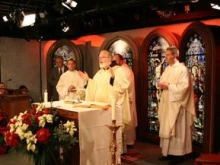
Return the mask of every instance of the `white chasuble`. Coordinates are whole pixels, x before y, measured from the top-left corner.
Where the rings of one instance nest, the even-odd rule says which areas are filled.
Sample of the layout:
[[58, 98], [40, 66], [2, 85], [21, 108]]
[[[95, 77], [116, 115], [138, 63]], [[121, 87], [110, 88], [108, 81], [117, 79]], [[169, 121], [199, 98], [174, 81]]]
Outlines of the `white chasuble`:
[[83, 98], [85, 94], [85, 90], [84, 92], [83, 89], [85, 84], [84, 80], [80, 77], [78, 71], [74, 70], [75, 71], [69, 71], [69, 70], [67, 71], [61, 75], [56, 87], [58, 93], [60, 98], [60, 100], [67, 100], [76, 99], [76, 92], [68, 92], [68, 88], [72, 85], [77, 89], [81, 89], [78, 91], [77, 91], [81, 98]]
[[128, 87], [129, 102], [130, 106], [131, 118], [131, 124], [132, 124], [129, 128], [128, 126], [125, 133], [126, 139], [126, 144], [129, 145], [134, 145], [136, 138], [136, 130], [135, 130], [138, 124], [137, 114], [136, 103], [135, 83], [135, 81], [134, 74], [132, 70], [128, 65], [124, 63], [120, 66], [127, 79], [129, 84]]
[[88, 101], [103, 102], [111, 104], [113, 96], [116, 100], [116, 104], [120, 106], [122, 106], [122, 117], [123, 123], [127, 125], [131, 125], [131, 117], [129, 104], [128, 87], [128, 82], [126, 78], [123, 73], [118, 71], [120, 71], [120, 67], [116, 66], [117, 67], [112, 68], [115, 74], [115, 77], [113, 87], [110, 83], [110, 80], [112, 76], [112, 74], [109, 69], [107, 70], [101, 69], [97, 72], [93, 78], [94, 79], [89, 79], [88, 84], [86, 90], [86, 95], [85, 100]]
[[131, 116], [133, 125], [135, 127], [138, 125], [136, 105], [136, 101], [135, 88], [135, 80], [133, 72], [130, 67], [126, 64], [123, 64], [121, 65], [122, 71], [125, 75], [128, 81], [128, 88], [129, 100], [131, 113], [132, 117]]
[[95, 75], [93, 78], [94, 79], [89, 79], [86, 90], [86, 95], [85, 100], [88, 101], [103, 102], [107, 103], [111, 103], [112, 95], [112, 87], [110, 84], [111, 73], [110, 72], [108, 68], [108, 70], [100, 69]]
[[192, 84], [190, 75], [187, 69], [183, 63], [176, 62], [174, 65], [166, 67], [166, 68], [161, 77], [160, 82], [164, 82], [169, 83], [169, 88], [162, 91], [159, 105], [158, 114], [160, 125], [159, 135], [161, 139], [160, 144], [162, 148], [162, 154], [165, 156], [169, 154], [172, 155], [184, 155], [188, 153], [192, 152], [192, 139], [191, 135], [193, 123], [195, 117], [194, 96]]
[[125, 129], [133, 125], [131, 115], [130, 105], [129, 100], [129, 92], [128, 94], [129, 81], [125, 75], [123, 69], [121, 67], [117, 67], [119, 68], [115, 69], [115, 77], [113, 87], [114, 95], [117, 101], [117, 104], [122, 106], [122, 121], [125, 125]]

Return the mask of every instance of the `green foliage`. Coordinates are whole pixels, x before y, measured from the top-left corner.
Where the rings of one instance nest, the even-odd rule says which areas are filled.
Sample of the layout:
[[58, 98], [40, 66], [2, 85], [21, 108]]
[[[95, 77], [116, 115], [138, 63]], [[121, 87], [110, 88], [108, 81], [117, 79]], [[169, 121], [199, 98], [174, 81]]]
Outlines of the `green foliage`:
[[0, 133], [0, 146], [2, 146], [6, 143], [5, 142], [3, 134]]
[[66, 130], [63, 125], [64, 124], [60, 124], [59, 127], [55, 128], [54, 134], [53, 134], [55, 139], [57, 140], [57, 144], [58, 144], [64, 148], [68, 149], [69, 148], [70, 148], [78, 142], [77, 138], [75, 136], [71, 136]]

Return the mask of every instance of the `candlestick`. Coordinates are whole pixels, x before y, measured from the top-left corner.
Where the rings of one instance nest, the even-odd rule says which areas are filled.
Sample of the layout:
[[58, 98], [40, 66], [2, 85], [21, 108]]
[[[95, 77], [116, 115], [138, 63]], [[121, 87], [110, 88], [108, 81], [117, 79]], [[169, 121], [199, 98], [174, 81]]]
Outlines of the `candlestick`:
[[107, 126], [111, 131], [111, 137], [112, 141], [110, 145], [111, 159], [111, 165], [120, 165], [120, 163], [121, 162], [117, 161], [117, 137], [116, 139], [117, 135], [117, 132], [120, 127], [119, 125], [116, 125], [116, 120], [112, 120], [112, 125], [108, 126], [107, 124]]
[[112, 120], [116, 120], [116, 101], [114, 97], [112, 100], [111, 108], [112, 114], [111, 112], [112, 116]]

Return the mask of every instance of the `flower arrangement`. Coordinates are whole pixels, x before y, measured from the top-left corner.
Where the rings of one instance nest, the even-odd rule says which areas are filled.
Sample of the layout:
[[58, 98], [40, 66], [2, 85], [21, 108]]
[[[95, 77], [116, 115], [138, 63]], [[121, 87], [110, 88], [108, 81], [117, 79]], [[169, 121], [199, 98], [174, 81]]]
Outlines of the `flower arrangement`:
[[31, 155], [36, 165], [40, 165], [57, 164], [58, 162], [57, 157], [60, 157], [54, 154], [59, 152], [60, 148], [65, 149], [69, 149], [78, 142], [74, 135], [77, 130], [73, 121], [68, 121], [64, 124], [60, 121], [58, 115], [57, 117], [56, 111], [52, 108], [46, 108], [42, 103], [38, 107], [28, 110], [23, 113], [21, 113], [17, 116], [13, 117], [8, 123], [8, 130], [5, 134], [5, 138], [6, 142], [9, 146], [18, 150], [22, 150]]
[[7, 151], [7, 147], [8, 148], [4, 139], [4, 133], [6, 132], [7, 128], [8, 116], [4, 111], [0, 110], [0, 154], [3, 154]]

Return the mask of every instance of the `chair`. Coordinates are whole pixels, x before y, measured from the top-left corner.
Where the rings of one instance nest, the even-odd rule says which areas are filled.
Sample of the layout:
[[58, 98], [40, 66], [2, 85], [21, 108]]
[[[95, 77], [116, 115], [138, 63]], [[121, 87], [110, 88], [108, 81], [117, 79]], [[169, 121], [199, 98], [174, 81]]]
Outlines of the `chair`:
[[201, 154], [195, 161], [195, 165], [220, 165], [220, 154]]

